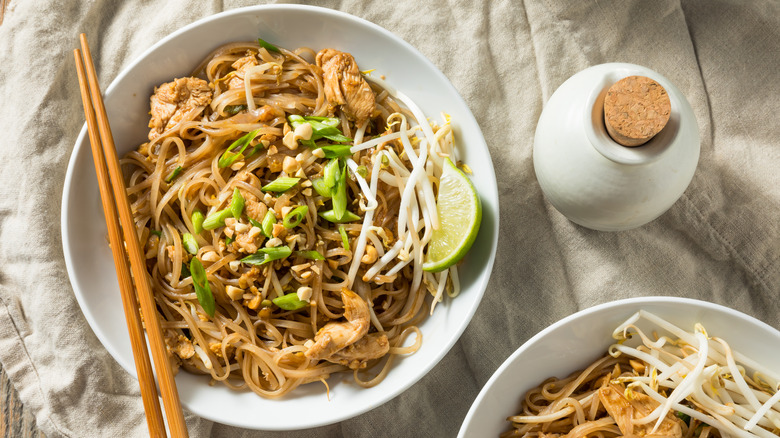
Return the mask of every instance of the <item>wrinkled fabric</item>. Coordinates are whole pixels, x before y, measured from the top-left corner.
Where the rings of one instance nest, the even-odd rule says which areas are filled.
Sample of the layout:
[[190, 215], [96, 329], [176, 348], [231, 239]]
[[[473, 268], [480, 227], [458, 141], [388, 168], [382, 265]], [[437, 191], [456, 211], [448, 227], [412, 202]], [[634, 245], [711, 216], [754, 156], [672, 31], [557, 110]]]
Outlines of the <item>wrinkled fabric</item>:
[[[770, 0], [614, 1], [416, 1], [376, 2], [324, 0], [312, 3], [348, 12], [386, 28], [419, 49], [452, 81], [480, 123], [496, 169], [500, 199], [500, 241], [491, 281], [471, 324], [449, 354], [420, 382], [386, 404], [356, 418], [323, 428], [287, 433], [267, 433], [236, 429], [187, 415], [191, 436], [272, 437], [454, 436], [477, 393], [499, 365], [526, 340], [550, 324], [578, 310], [619, 298], [655, 295], [692, 297], [727, 305], [780, 329], [780, 148], [778, 144], [780, 104], [780, 2]], [[253, 4], [246, 1], [195, 2], [79, 0], [50, 1], [10, 0], [0, 31], [0, 118], [4, 126], [0, 147], [0, 360], [23, 401], [36, 415], [38, 427], [48, 436], [145, 436], [146, 428], [137, 382], [116, 363], [94, 335], [80, 311], [67, 277], [61, 244], [60, 209], [66, 165], [84, 119], [72, 55], [81, 31], [89, 32], [100, 81], [104, 88], [133, 60], [162, 37], [187, 24], [220, 11]], [[662, 217], [638, 229], [613, 233], [590, 231], [567, 220], [545, 200], [533, 172], [532, 152], [534, 129], [544, 104], [559, 85], [580, 70], [606, 61], [642, 64], [669, 78], [690, 101], [699, 124], [702, 154], [693, 181], [681, 199]]]

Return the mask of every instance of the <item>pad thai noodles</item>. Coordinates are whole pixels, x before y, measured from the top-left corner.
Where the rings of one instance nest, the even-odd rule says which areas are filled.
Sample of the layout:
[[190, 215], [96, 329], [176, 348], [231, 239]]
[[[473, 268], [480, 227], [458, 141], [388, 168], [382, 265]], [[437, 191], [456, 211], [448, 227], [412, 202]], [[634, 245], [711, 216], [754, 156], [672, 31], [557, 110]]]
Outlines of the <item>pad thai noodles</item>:
[[352, 55], [332, 49], [290, 51], [261, 41], [219, 47], [188, 76], [158, 86], [152, 94], [148, 141], [122, 159], [138, 233], [145, 246], [147, 267], [169, 353], [176, 365], [192, 372], [206, 374], [232, 388], [248, 388], [265, 397], [280, 397], [303, 383], [326, 380], [334, 372], [351, 371], [360, 386], [374, 386], [386, 376], [394, 355], [413, 353], [423, 342], [417, 326], [445, 293], [453, 297], [460, 291], [456, 266], [434, 274], [421, 270], [427, 246], [439, 222], [436, 206], [437, 183], [447, 158], [457, 163], [449, 117], [444, 114], [440, 124], [429, 121], [415, 103], [380, 80], [360, 71]]
[[563, 379], [550, 378], [527, 393], [522, 403], [522, 411], [508, 419], [513, 425], [502, 437], [708, 437], [777, 437], [780, 432], [780, 371], [766, 367], [735, 351], [721, 338], [709, 337], [703, 326], [697, 324], [691, 333], [649, 312], [639, 311], [612, 333], [617, 342], [610, 347], [607, 354], [584, 370]]

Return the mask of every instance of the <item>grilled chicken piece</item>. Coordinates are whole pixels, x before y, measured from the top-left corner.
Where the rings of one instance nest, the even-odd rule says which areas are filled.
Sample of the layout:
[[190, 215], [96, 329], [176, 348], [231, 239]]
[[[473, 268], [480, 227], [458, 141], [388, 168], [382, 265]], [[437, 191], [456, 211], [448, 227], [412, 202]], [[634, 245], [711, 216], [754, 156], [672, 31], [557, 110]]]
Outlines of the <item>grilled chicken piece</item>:
[[262, 222], [267, 212], [268, 208], [266, 204], [259, 199], [253, 194], [246, 191], [242, 190], [242, 194], [245, 200], [245, 210], [248, 217], [258, 222]]
[[345, 288], [342, 291], [342, 297], [345, 307], [344, 316], [347, 322], [330, 322], [321, 328], [315, 336], [314, 342], [305, 353], [306, 357], [317, 360], [328, 358], [338, 351], [357, 342], [367, 334], [369, 327], [369, 311], [367, 303], [355, 293]]
[[368, 361], [380, 358], [386, 355], [389, 350], [389, 342], [385, 333], [373, 333], [365, 336], [353, 344], [336, 352], [325, 360], [347, 366], [352, 369], [360, 369], [365, 368]]
[[324, 49], [316, 55], [316, 64], [323, 69], [323, 77], [326, 97], [329, 103], [334, 106], [341, 105], [344, 112], [348, 119], [355, 121], [359, 124], [369, 118], [374, 111], [376, 103], [374, 94], [369, 85], [362, 76], [352, 55], [332, 49]]
[[233, 63], [232, 66], [240, 76], [233, 76], [228, 82], [228, 88], [231, 89], [244, 88], [244, 79], [243, 79], [245, 72], [250, 68], [259, 65], [259, 62], [253, 52], [247, 52], [246, 56], [240, 58]]
[[623, 434], [628, 437], [669, 438], [682, 438], [682, 430], [679, 419], [675, 418], [669, 413], [656, 431], [652, 434], [656, 421], [645, 424], [634, 424], [633, 420], [644, 418], [660, 405], [645, 394], [634, 392], [630, 400], [623, 395], [623, 387], [611, 383], [607, 383], [599, 389], [598, 395], [600, 400]]
[[174, 331], [166, 331], [165, 340], [168, 352], [172, 354], [175, 354], [182, 359], [189, 359], [196, 353], [190, 340], [181, 335], [177, 335]]
[[150, 100], [152, 117], [148, 125], [151, 129], [148, 137], [150, 141], [157, 138], [166, 130], [185, 120], [193, 120], [209, 104], [212, 98], [212, 93], [208, 83], [200, 78], [187, 77], [176, 79], [171, 82], [163, 84], [156, 88]]

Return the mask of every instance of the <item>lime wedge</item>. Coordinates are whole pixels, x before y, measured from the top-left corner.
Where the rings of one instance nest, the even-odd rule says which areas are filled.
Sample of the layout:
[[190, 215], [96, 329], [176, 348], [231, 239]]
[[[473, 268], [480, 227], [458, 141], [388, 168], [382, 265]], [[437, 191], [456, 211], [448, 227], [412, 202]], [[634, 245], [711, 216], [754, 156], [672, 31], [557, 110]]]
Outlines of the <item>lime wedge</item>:
[[445, 159], [442, 176], [440, 180], [437, 204], [440, 226], [432, 235], [423, 267], [424, 271], [437, 272], [442, 271], [455, 264], [463, 258], [472, 245], [479, 230], [482, 213], [481, 203], [473, 185], [466, 175], [454, 165], [450, 159]]

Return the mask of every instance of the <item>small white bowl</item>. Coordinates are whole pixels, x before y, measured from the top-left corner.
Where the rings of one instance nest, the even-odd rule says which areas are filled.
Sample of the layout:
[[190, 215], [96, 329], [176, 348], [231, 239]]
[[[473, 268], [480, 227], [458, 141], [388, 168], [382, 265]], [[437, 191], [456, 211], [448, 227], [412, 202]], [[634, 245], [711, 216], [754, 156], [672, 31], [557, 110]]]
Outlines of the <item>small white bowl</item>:
[[[592, 229], [604, 231], [618, 231], [638, 227], [658, 217], [672, 206], [687, 188], [695, 172], [700, 150], [698, 126], [693, 110], [683, 94], [665, 77], [645, 67], [622, 63], [610, 63], [590, 67], [572, 76], [555, 91], [545, 106], [538, 122], [534, 142], [533, 154], [534, 170], [545, 196], [554, 207], [573, 222]], [[636, 147], [625, 147], [612, 140], [605, 128], [603, 112], [604, 97], [611, 86], [622, 78], [634, 75], [646, 76], [656, 81], [666, 89], [671, 105], [671, 115], [666, 127], [646, 144]]]
[[722, 338], [735, 350], [752, 358], [770, 369], [780, 369], [780, 331], [748, 315], [726, 307], [693, 299], [667, 297], [644, 297], [611, 302], [580, 311], [555, 323], [533, 337], [512, 354], [495, 372], [485, 385], [473, 403], [460, 429], [458, 438], [485, 437], [496, 437], [511, 428], [506, 418], [518, 413], [525, 393], [550, 377], [562, 378], [583, 369], [606, 353], [608, 346], [615, 342], [611, 336], [614, 329], [640, 309], [653, 313], [687, 330], [692, 330], [695, 323], [701, 323], [706, 328], [708, 335]]
[[[255, 40], [259, 37], [286, 48], [309, 47], [316, 50], [329, 47], [351, 52], [361, 67], [385, 75], [388, 83], [409, 96], [435, 121], [443, 111], [451, 115], [461, 158], [474, 172], [473, 182], [482, 200], [483, 218], [479, 236], [461, 268], [462, 293], [455, 299], [447, 300], [419, 326], [424, 336], [420, 351], [395, 361], [386, 379], [376, 387], [364, 389], [354, 384], [351, 372], [333, 376], [329, 381], [331, 390], [329, 399], [323, 385], [316, 383], [299, 387], [288, 396], [274, 400], [264, 399], [250, 391], [234, 391], [220, 384], [209, 386], [209, 379], [182, 371], [175, 377], [183, 406], [199, 416], [222, 423], [248, 428], [270, 430], [287, 430], [311, 428], [348, 419], [381, 405], [413, 385], [437, 364], [456, 342], [471, 319], [484, 293], [494, 260], [498, 229], [498, 194], [492, 162], [480, 129], [469, 109], [447, 78], [429, 61], [410, 45], [379, 26], [344, 13], [322, 8], [294, 5], [270, 5], [237, 9], [206, 18], [176, 31], [149, 49], [114, 80], [105, 93], [105, 100], [118, 152], [121, 157], [144, 142], [148, 131], [149, 98], [155, 86], [190, 73], [194, 67], [214, 49], [227, 42]], [[90, 326], [108, 351], [124, 369], [135, 376], [135, 371], [114, 268], [106, 237], [106, 231], [85, 127], [75, 145], [66, 175], [62, 206], [62, 227], [64, 256], [75, 295]]]

